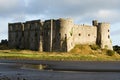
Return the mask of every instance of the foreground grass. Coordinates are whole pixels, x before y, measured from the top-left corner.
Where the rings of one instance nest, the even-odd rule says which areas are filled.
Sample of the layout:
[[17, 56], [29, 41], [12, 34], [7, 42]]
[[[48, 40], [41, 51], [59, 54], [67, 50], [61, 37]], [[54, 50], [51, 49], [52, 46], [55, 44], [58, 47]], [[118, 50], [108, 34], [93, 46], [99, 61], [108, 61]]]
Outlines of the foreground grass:
[[54, 60], [67, 61], [65, 60], [74, 61], [120, 61], [120, 55], [118, 54], [112, 55], [114, 56], [109, 56], [104, 53], [94, 53], [96, 52], [87, 54], [83, 53], [76, 53], [78, 52], [74, 53], [73, 52], [67, 53], [63, 53], [51, 52], [53, 53], [45, 52], [30, 51], [28, 50], [0, 50], [0, 59], [20, 59], [25, 60], [23, 59], [27, 60], [25, 59], [30, 60], [28, 59], [33, 60]]

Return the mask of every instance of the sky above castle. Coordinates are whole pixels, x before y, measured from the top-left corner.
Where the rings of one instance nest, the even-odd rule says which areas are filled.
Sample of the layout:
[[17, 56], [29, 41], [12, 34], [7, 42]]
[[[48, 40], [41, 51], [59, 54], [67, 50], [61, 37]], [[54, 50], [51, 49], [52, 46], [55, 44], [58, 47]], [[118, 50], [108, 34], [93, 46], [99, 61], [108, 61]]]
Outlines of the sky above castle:
[[120, 9], [120, 0], [0, 0], [0, 39], [4, 39], [8, 37], [8, 23], [13, 22], [23, 22], [29, 20], [40, 19], [44, 20], [52, 18], [56, 19], [57, 18], [73, 18], [76, 24], [91, 24], [92, 20], [96, 19], [101, 22], [109, 22], [111, 25], [111, 38], [114, 46], [115, 45], [120, 45]]

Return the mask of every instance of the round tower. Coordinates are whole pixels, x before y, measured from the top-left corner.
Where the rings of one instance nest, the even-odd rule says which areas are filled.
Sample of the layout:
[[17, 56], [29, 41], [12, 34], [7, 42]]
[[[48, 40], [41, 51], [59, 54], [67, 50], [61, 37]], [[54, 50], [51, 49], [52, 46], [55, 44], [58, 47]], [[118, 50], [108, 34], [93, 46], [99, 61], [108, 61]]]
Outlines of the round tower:
[[63, 18], [59, 19], [60, 23], [60, 31], [59, 35], [60, 33], [61, 43], [61, 50], [64, 51], [69, 51], [72, 47], [73, 49], [72, 44], [73, 40], [72, 42], [73, 38], [72, 40], [73, 32], [73, 28], [74, 24], [73, 26], [73, 20], [68, 18], [69, 19], [61, 19]]
[[112, 43], [110, 37], [110, 24], [108, 23], [100, 23], [99, 22], [98, 27], [97, 31], [98, 29], [97, 34], [98, 34], [97, 37], [98, 37], [97, 41], [101, 48], [109, 49], [112, 50], [113, 48], [112, 47]]

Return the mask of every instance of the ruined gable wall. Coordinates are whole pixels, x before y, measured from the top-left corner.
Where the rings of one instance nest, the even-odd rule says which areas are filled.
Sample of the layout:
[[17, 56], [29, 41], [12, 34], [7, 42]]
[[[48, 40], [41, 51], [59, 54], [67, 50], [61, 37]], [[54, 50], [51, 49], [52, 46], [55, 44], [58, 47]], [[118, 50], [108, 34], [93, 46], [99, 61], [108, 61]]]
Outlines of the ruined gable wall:
[[11, 23], [7, 26], [9, 26], [9, 36], [8, 34], [9, 46], [11, 48], [20, 48], [20, 49], [24, 47], [23, 39], [23, 35], [24, 27], [23, 23]]
[[52, 51], [57, 51], [57, 52], [61, 51], [61, 47], [60, 42], [61, 42], [60, 37], [61, 37], [60, 30], [60, 23], [59, 19], [57, 20], [53, 20], [53, 25], [52, 38], [53, 42], [52, 40]]
[[42, 36], [41, 38], [42, 32], [42, 25], [40, 21], [41, 20], [36, 20], [32, 21], [27, 21], [25, 24], [25, 29], [24, 33], [25, 37], [24, 36], [25, 40], [25, 44], [27, 49], [36, 50], [42, 51]]
[[[24, 33], [24, 24], [22, 23], [18, 23], [17, 25], [16, 23], [17, 31], [16, 30], [17, 34], [16, 37], [18, 38], [16, 38], [17, 42], [17, 48], [22, 49], [24, 48], [24, 35], [23, 37]], [[18, 36], [19, 37], [17, 37], [17, 36]]]
[[27, 22], [25, 23], [24, 24], [24, 49], [29, 49], [30, 41], [29, 39], [30, 35], [30, 24], [31, 23]]
[[14, 26], [14, 24], [10, 23], [8, 25], [9, 30], [8, 28], [8, 44], [10, 48], [15, 48], [15, 47], [16, 41], [15, 43], [16, 39], [15, 41], [16, 34]]
[[60, 45], [59, 42], [60, 44], [59, 33], [59, 29], [60, 31], [59, 26], [59, 22], [60, 21], [56, 20], [50, 19], [52, 20], [46, 20], [43, 25], [43, 47], [44, 51], [60, 51]]
[[50, 49], [51, 43], [50, 45], [51, 37], [51, 20], [46, 20], [43, 25], [43, 51], [50, 51]]

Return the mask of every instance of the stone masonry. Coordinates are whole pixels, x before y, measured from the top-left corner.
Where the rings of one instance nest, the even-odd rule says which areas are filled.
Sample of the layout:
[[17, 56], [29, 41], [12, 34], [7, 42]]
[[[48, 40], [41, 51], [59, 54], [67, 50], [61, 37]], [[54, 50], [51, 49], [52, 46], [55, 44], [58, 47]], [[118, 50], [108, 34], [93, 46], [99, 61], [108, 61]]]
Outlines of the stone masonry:
[[66, 18], [68, 19], [59, 18], [61, 19], [55, 19], [57, 20], [52, 19], [43, 21], [39, 20], [28, 21], [24, 23], [9, 23], [8, 26], [8, 44], [10, 48], [24, 49], [40, 51], [42, 52], [43, 51], [49, 52], [58, 51], [58, 52], [60, 51], [67, 52], [74, 48], [75, 45], [84, 44], [92, 45], [95, 44], [99, 46], [103, 49], [105, 48], [108, 49], [112, 50], [112, 43], [110, 39], [110, 24], [106, 23], [98, 23], [98, 21], [97, 20], [93, 20], [92, 25], [78, 25], [74, 24], [72, 19]]

